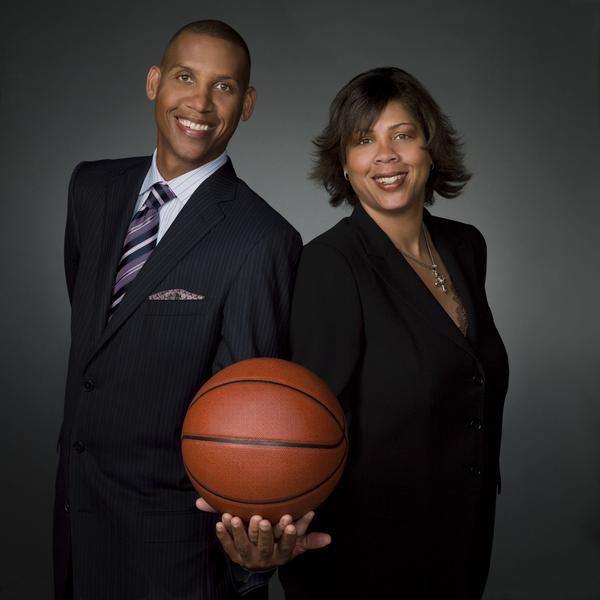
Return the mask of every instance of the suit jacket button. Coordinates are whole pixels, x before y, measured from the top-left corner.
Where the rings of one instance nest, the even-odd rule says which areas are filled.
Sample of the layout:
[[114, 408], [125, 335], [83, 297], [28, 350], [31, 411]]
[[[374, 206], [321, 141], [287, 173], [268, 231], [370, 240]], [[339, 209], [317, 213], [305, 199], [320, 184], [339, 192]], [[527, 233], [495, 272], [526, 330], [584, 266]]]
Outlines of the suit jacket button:
[[470, 466], [469, 469], [470, 474], [474, 477], [480, 477], [481, 475], [481, 471], [479, 467], [475, 466]]
[[77, 441], [73, 443], [73, 448], [79, 453], [81, 453], [85, 451], [85, 446], [81, 441]]
[[65, 512], [67, 512], [67, 514], [70, 510], [70, 506], [68, 502], [66, 502], [63, 507]]
[[481, 374], [477, 372], [478, 373], [473, 374], [472, 379], [473, 383], [477, 386], [482, 386], [484, 382], [484, 378]]
[[469, 420], [468, 424], [469, 428], [470, 428], [475, 431], [481, 431], [483, 426], [481, 421], [478, 417], [474, 417]]
[[85, 391], [89, 392], [94, 390], [95, 386], [94, 381], [91, 379], [89, 379], [84, 382], [83, 386], [85, 390]]

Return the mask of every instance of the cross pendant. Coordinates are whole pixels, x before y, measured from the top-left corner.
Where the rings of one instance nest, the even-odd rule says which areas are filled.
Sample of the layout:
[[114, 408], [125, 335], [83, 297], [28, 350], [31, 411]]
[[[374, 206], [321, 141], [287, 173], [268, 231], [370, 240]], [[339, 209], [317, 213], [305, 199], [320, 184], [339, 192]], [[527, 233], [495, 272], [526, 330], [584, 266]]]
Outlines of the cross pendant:
[[446, 284], [446, 277], [438, 273], [436, 268], [433, 268], [432, 270], [434, 281], [434, 286], [439, 288], [443, 293], [448, 293], [448, 288]]

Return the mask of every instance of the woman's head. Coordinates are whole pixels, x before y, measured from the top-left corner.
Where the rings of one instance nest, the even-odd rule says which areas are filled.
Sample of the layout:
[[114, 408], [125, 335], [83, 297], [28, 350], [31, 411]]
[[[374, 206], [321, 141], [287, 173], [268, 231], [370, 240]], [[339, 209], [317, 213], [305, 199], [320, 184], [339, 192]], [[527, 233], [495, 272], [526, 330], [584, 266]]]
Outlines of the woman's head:
[[[316, 161], [312, 176], [323, 184], [331, 196], [330, 203], [336, 207], [345, 200], [354, 206], [359, 198], [364, 201], [363, 193], [369, 194], [369, 187], [376, 195], [380, 187], [386, 197], [386, 178], [375, 181], [374, 176], [398, 174], [395, 180], [387, 185], [390, 190], [403, 189], [403, 178], [421, 193], [425, 204], [432, 204], [434, 191], [445, 198], [458, 196], [471, 176], [464, 167], [460, 141], [455, 130], [425, 88], [411, 75], [398, 68], [387, 67], [370, 70], [357, 76], [342, 88], [331, 104], [329, 122], [321, 134], [314, 140], [317, 147]], [[365, 172], [365, 162], [373, 161], [373, 170]], [[383, 133], [392, 125], [403, 125], [389, 131], [389, 135]], [[423, 167], [426, 162], [428, 172], [423, 176]], [[416, 144], [420, 145], [421, 155], [416, 151]], [[406, 160], [401, 157], [409, 150]], [[348, 170], [348, 180], [344, 175]]]

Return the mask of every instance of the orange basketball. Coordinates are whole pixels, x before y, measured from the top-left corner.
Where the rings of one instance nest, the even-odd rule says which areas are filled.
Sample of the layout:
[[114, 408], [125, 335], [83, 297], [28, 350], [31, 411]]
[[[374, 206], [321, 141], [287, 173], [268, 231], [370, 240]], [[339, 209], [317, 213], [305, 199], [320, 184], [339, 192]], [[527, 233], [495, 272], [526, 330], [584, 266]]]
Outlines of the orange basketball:
[[228, 512], [245, 520], [256, 514], [275, 523], [285, 514], [291, 514], [295, 519], [315, 508], [329, 495], [339, 480], [345, 464], [348, 445], [344, 413], [337, 399], [324, 381], [306, 368], [288, 361], [269, 358], [256, 358], [239, 362], [224, 369], [207, 381], [198, 392], [189, 407], [182, 429], [182, 450], [185, 467], [192, 483], [201, 497], [219, 512]]

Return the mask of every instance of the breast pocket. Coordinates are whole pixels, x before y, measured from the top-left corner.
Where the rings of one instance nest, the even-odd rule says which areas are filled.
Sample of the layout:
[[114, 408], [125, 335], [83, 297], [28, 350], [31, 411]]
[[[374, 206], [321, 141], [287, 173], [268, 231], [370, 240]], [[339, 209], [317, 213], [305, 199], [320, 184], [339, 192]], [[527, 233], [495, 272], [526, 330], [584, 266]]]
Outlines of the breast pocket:
[[205, 310], [205, 300], [198, 299], [194, 300], [145, 300], [144, 311], [146, 315], [167, 316], [180, 316], [201, 314]]

